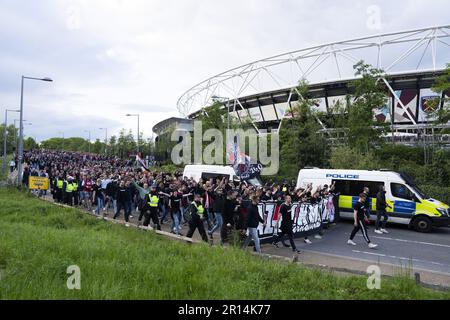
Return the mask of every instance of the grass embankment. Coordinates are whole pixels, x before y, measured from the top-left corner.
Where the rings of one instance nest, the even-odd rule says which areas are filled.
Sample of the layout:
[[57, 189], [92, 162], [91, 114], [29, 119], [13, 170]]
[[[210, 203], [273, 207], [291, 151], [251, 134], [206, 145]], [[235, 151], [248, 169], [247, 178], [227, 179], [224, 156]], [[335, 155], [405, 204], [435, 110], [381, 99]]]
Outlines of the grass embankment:
[[[367, 290], [365, 277], [338, 277], [329, 273], [290, 264], [264, 260], [238, 249], [211, 248], [207, 245], [190, 245], [165, 239], [150, 232], [130, 229], [91, 217], [75, 209], [60, 208], [13, 189], [0, 188], [0, 299], [350, 299], [373, 299], [450, 298], [448, 293], [436, 292], [416, 286], [414, 282], [406, 278], [383, 279], [381, 290]], [[66, 267], [77, 264], [81, 270], [81, 290], [68, 290], [66, 284], [68, 276]]]

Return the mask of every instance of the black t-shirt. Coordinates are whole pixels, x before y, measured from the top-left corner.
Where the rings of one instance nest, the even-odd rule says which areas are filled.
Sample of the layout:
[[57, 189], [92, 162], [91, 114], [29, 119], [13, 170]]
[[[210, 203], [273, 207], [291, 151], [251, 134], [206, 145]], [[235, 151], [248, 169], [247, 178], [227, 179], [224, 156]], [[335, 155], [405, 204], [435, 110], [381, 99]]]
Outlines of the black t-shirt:
[[283, 203], [280, 208], [280, 213], [282, 217], [282, 219], [280, 228], [283, 232], [288, 233], [292, 232], [293, 225], [292, 216], [292, 205], [288, 205], [285, 203]]
[[179, 194], [178, 193], [175, 197], [175, 195], [171, 195], [170, 199], [171, 203], [172, 209], [178, 209], [180, 208], [180, 204], [182, 196]]
[[362, 203], [358, 201], [355, 205], [354, 208], [354, 210], [357, 210], [357, 219], [359, 220], [363, 220], [365, 214], [364, 213], [365, 209], [364, 207], [364, 203]]

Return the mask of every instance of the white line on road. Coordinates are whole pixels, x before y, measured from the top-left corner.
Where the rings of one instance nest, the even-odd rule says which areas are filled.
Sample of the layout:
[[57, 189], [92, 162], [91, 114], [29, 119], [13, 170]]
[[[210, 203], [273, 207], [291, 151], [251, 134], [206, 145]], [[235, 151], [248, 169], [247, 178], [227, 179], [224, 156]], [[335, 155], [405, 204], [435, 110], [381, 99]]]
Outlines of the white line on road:
[[397, 256], [382, 254], [370, 252], [361, 251], [357, 250], [352, 250], [352, 252], [378, 256], [382, 257], [386, 257], [390, 258], [403, 260], [414, 261], [424, 263], [429, 263], [434, 265], [445, 266], [450, 266], [448, 265], [436, 262], [423, 260], [414, 258], [401, 257]]
[[[402, 242], [418, 244], [434, 246], [441, 247], [450, 248], [450, 245], [441, 244], [435, 243], [426, 242], [411, 240], [402, 239], [386, 237], [374, 236], [372, 235], [370, 236], [376, 239], [387, 240]], [[363, 236], [359, 234], [357, 236], [361, 237]], [[346, 233], [349, 234], [351, 233]]]

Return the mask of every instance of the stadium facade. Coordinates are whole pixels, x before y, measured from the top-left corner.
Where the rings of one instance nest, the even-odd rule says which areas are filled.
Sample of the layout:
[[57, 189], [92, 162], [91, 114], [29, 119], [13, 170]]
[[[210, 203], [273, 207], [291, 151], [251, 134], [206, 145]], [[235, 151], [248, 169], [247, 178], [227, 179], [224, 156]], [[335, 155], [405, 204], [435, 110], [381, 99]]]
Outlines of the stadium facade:
[[[316, 108], [321, 111], [329, 110], [338, 103], [346, 105], [347, 95], [353, 93], [350, 84], [356, 78], [353, 66], [362, 60], [366, 63], [383, 70], [385, 75], [379, 79], [386, 85], [387, 104], [374, 111], [379, 122], [389, 123], [392, 128], [420, 128], [432, 119], [427, 101], [437, 97], [442, 99], [439, 107], [443, 107], [444, 96], [450, 97], [450, 92], [436, 93], [430, 89], [437, 76], [441, 75], [450, 59], [450, 26], [433, 27], [378, 35], [320, 45], [285, 53], [255, 61], [229, 70], [205, 80], [186, 91], [178, 100], [177, 107], [181, 115], [186, 119], [196, 119], [204, 109], [219, 100], [233, 118], [240, 120], [250, 120], [257, 132], [263, 129], [279, 130], [282, 120], [292, 116], [291, 110], [294, 103], [302, 98], [297, 89], [299, 80], [306, 80], [309, 84], [309, 96], [317, 100]], [[161, 125], [153, 127], [157, 135]]]

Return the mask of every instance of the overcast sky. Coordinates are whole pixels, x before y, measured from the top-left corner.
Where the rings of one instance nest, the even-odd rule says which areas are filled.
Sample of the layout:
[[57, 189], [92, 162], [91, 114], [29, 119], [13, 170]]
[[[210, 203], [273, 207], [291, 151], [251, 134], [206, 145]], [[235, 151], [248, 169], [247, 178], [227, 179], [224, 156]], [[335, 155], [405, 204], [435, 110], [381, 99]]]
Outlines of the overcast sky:
[[[87, 136], [86, 130], [92, 130], [92, 139], [105, 137], [98, 127], [108, 127], [108, 135], [117, 134], [121, 127], [136, 131], [136, 118], [125, 118], [125, 113], [141, 113], [141, 131], [149, 138], [153, 124], [172, 116], [177, 116], [176, 103], [183, 92], [202, 80], [233, 67], [264, 57], [317, 44], [394, 31], [449, 24], [448, 0], [404, 1], [350, 1], [252, 0], [70, 0], [0, 0], [0, 113], [6, 108], [17, 108], [20, 102], [20, 75], [54, 78], [54, 83], [26, 81], [24, 118], [33, 124], [25, 127], [25, 134], [34, 137], [39, 141], [54, 136]], [[378, 11], [381, 25], [371, 21]]]

